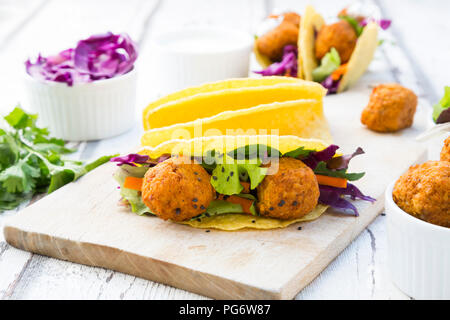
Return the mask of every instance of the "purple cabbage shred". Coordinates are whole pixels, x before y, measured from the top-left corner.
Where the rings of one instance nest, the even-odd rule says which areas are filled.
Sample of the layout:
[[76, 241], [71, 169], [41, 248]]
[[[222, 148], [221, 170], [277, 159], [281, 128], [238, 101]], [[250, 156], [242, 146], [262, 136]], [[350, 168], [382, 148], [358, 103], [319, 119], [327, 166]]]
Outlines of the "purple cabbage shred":
[[328, 90], [327, 93], [327, 95], [337, 93], [339, 85], [341, 79], [334, 81], [336, 80], [333, 80], [331, 75], [321, 82], [321, 85]]
[[385, 30], [389, 28], [392, 22], [391, 20], [387, 19], [381, 19], [377, 20], [373, 18], [367, 18], [363, 20], [359, 23], [359, 24], [364, 27], [370, 22], [376, 22], [381, 28], [381, 29]]
[[309, 154], [307, 158], [302, 160], [305, 164], [313, 170], [317, 167], [318, 163], [322, 161], [327, 162], [332, 159], [336, 152], [339, 148], [339, 146], [333, 144], [320, 151], [312, 152]]
[[149, 156], [147, 155], [133, 154], [128, 154], [128, 155], [116, 157], [110, 159], [111, 162], [117, 162], [117, 166], [120, 166], [126, 164], [132, 166], [137, 166], [134, 164], [145, 164], [149, 160]]
[[283, 56], [281, 62], [275, 62], [265, 69], [260, 71], [254, 71], [254, 73], [260, 74], [264, 76], [286, 76], [297, 77], [298, 71], [298, 61], [297, 63], [298, 51], [296, 45], [286, 45], [283, 50]]
[[343, 209], [345, 213], [345, 211], [352, 211], [355, 216], [359, 215], [356, 207], [347, 200], [342, 197], [345, 196], [350, 196], [351, 200], [360, 199], [366, 201], [373, 202], [377, 200], [369, 196], [364, 195], [355, 185], [348, 183], [346, 188], [339, 188], [328, 186], [323, 185], [319, 185], [320, 194], [319, 198], [319, 202], [337, 209]]
[[107, 79], [124, 74], [132, 70], [138, 54], [136, 45], [127, 34], [114, 34], [110, 32], [104, 34], [94, 35], [84, 40], [79, 41], [76, 47], [67, 49], [54, 56], [43, 57], [39, 54], [37, 60], [33, 63], [28, 59], [25, 63], [27, 73], [34, 78], [38, 80], [47, 80], [65, 83], [70, 86], [76, 83], [82, 83], [91, 82], [96, 80]]

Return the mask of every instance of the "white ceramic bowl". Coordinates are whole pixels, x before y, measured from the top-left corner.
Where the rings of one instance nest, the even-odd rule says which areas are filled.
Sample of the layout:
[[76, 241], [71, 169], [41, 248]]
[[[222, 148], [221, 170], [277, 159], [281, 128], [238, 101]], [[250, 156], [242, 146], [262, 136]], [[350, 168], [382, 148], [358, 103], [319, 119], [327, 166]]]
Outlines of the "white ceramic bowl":
[[388, 246], [388, 260], [391, 277], [396, 286], [406, 294], [416, 299], [450, 299], [450, 228], [446, 228], [423, 221], [410, 215], [398, 207], [393, 200], [392, 193], [395, 181], [386, 189], [385, 200], [385, 208], [387, 216]]
[[131, 128], [135, 122], [136, 84], [137, 73], [135, 69], [125, 74], [109, 79], [95, 81], [88, 83], [73, 84], [70, 88], [67, 84], [50, 81], [44, 81], [36, 80], [26, 73], [25, 78], [25, 89], [30, 109], [38, 114], [43, 125], [49, 128], [52, 136], [72, 141], [96, 140], [115, 136], [124, 132]]
[[160, 93], [164, 94], [208, 82], [213, 82], [230, 78], [248, 77], [250, 55], [253, 43], [253, 39], [251, 35], [241, 31], [216, 27], [188, 27], [163, 33], [156, 36], [151, 44], [150, 70], [152, 77], [152, 81]]

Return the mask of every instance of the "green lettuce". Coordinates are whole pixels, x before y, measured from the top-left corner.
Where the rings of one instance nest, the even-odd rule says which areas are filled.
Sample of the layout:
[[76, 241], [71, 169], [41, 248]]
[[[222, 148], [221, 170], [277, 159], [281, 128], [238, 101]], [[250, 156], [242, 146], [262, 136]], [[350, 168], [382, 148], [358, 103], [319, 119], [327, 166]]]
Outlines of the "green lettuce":
[[313, 78], [313, 80], [317, 82], [321, 82], [324, 80], [334, 71], [340, 66], [341, 62], [339, 54], [335, 48], [331, 48], [330, 52], [327, 53], [321, 60], [320, 66], [313, 70], [312, 74]]
[[[260, 167], [261, 163], [259, 158], [252, 161], [238, 161], [225, 155], [221, 164], [217, 164], [212, 172], [211, 183], [214, 188], [218, 193], [226, 195], [232, 195], [241, 193], [243, 187], [240, 182], [241, 181], [240, 177], [244, 175], [248, 176], [250, 183], [250, 189], [255, 189], [267, 174], [267, 168]], [[254, 162], [256, 163], [249, 163]]]
[[439, 102], [433, 106], [433, 115], [432, 113], [433, 121], [436, 123], [439, 117], [443, 111], [449, 108], [450, 108], [450, 86], [445, 86], [444, 91], [444, 95]]

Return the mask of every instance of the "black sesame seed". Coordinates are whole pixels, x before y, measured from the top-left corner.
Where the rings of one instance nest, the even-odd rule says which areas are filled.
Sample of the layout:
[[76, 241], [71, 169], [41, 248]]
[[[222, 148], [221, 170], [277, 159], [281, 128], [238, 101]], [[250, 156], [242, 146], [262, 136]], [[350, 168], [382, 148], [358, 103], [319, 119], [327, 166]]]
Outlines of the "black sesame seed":
[[201, 222], [201, 219], [199, 218], [195, 219], [199, 222]]
[[217, 176], [212, 176], [213, 179], [216, 180], [218, 179]]
[[233, 176], [234, 174], [234, 172], [232, 170], [230, 173], [230, 176]]
[[254, 223], [257, 221], [253, 220], [250, 222]]
[[223, 198], [223, 200], [227, 200], [229, 197], [229, 195], [224, 195]]
[[203, 211], [205, 208], [202, 204], [200, 207]]
[[282, 207], [285, 203], [284, 199], [283, 201], [282, 199], [278, 204], [279, 207]]
[[206, 217], [210, 217], [210, 214], [209, 213], [205, 213]]
[[197, 179], [200, 183], [202, 181], [201, 178], [197, 178]]
[[194, 175], [198, 175], [198, 172], [194, 172]]
[[193, 208], [196, 209], [199, 207], [195, 204], [193, 204]]
[[301, 230], [302, 230], [302, 227], [300, 226], [296, 229]]
[[193, 198], [192, 201], [193, 202], [197, 202], [199, 200], [197, 198]]
[[221, 169], [222, 172], [225, 172], [225, 168], [223, 166]]
[[206, 230], [205, 232], [210, 232], [210, 230]]
[[274, 207], [270, 207], [269, 210], [272, 211], [274, 210]]
[[298, 204], [298, 202], [297, 201], [293, 201], [292, 205], [295, 206], [299, 205]]
[[181, 209], [180, 208], [176, 208], [175, 211], [175, 212], [177, 215], [181, 213]]
[[386, 213], [381, 213], [382, 216], [386, 216]]
[[227, 180], [228, 183], [230, 177], [228, 175]]

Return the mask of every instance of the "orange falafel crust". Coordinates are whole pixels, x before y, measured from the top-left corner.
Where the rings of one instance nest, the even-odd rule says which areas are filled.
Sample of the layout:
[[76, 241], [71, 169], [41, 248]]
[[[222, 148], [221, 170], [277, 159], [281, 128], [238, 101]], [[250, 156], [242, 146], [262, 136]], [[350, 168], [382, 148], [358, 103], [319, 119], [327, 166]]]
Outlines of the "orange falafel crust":
[[441, 151], [440, 156], [440, 160], [442, 161], [446, 161], [450, 162], [450, 135], [449, 138], [448, 136], [444, 142], [444, 145]]
[[280, 61], [282, 58], [283, 50], [286, 45], [297, 45], [299, 31], [300, 17], [297, 13], [293, 12], [288, 12], [283, 15], [284, 17], [282, 22], [276, 27], [260, 37], [256, 41], [256, 45], [259, 52], [263, 55], [268, 57], [272, 61]]
[[450, 162], [444, 161], [429, 161], [422, 164], [411, 166], [408, 171], [401, 176], [395, 184], [393, 191], [393, 198], [395, 202], [401, 209], [415, 217], [434, 224], [446, 227], [450, 227]]
[[200, 214], [204, 213], [216, 194], [210, 182], [210, 176], [202, 166], [193, 162], [190, 158], [179, 156], [181, 157], [173, 157], [149, 169], [144, 176], [142, 191], [142, 197], [143, 201], [155, 215], [165, 220], [181, 221], [188, 220]]
[[375, 87], [372, 92], [370, 98], [369, 103], [363, 111], [361, 117], [361, 122], [370, 129], [377, 132], [395, 132], [412, 126], [418, 100], [413, 91], [393, 82], [392, 84], [382, 84]]
[[313, 171], [300, 160], [288, 157], [279, 158], [279, 167], [277, 172], [272, 175], [267, 175], [257, 188], [258, 201], [258, 208], [261, 216], [266, 216], [281, 219], [288, 219], [301, 218], [310, 212], [317, 206], [320, 193], [317, 180]]
[[341, 21], [328, 25], [324, 25], [318, 32], [315, 42], [315, 55], [318, 60], [320, 60], [334, 47], [338, 51], [341, 61], [341, 65], [349, 61], [357, 42], [357, 35], [353, 27], [345, 20], [339, 20]]

